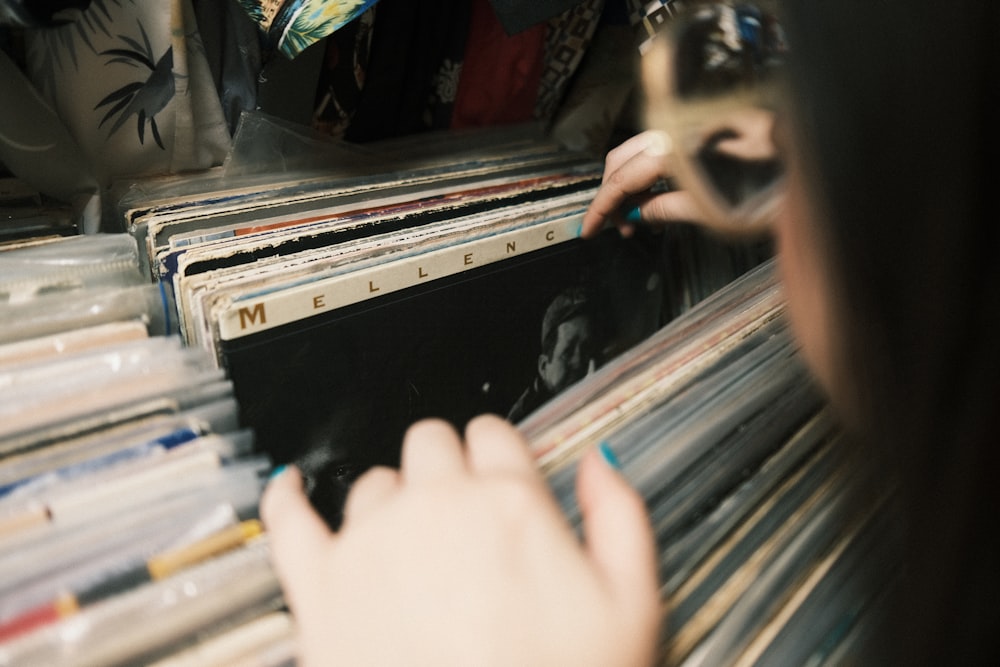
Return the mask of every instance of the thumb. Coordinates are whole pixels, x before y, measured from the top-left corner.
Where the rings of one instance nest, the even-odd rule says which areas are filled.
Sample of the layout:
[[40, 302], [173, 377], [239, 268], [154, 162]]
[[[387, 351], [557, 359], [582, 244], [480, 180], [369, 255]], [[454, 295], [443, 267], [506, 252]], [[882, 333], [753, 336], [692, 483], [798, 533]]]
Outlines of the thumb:
[[305, 594], [305, 589], [315, 580], [314, 571], [334, 536], [311, 505], [303, 490], [301, 473], [293, 466], [289, 466], [270, 480], [261, 498], [260, 513], [270, 539], [271, 559], [285, 592], [294, 608], [297, 600]]
[[701, 222], [706, 215], [688, 190], [675, 190], [664, 193], [657, 194], [643, 200], [637, 208], [640, 219], [655, 223], [676, 222]]
[[582, 457], [579, 465], [576, 486], [577, 496], [582, 515], [587, 550], [616, 597], [628, 608], [653, 615], [659, 607], [658, 563], [655, 540], [643, 499], [605, 458], [597, 448], [593, 448]]

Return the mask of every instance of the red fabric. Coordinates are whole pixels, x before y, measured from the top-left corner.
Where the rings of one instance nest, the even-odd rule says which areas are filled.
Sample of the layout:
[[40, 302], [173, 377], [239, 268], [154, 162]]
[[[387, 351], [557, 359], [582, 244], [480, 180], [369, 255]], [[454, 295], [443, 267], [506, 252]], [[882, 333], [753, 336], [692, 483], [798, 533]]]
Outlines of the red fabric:
[[532, 120], [542, 72], [546, 30], [546, 24], [542, 23], [513, 36], [506, 34], [489, 0], [473, 0], [469, 33], [453, 109], [451, 124], [453, 128], [508, 124]]

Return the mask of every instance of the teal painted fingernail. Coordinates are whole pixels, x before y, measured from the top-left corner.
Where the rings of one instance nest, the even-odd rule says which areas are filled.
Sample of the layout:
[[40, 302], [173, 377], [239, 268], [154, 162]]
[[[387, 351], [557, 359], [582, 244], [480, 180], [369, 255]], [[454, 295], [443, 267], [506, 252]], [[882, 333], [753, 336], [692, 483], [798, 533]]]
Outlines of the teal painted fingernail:
[[583, 224], [581, 220], [580, 222], [578, 222], [575, 229], [574, 238], [578, 238], [582, 236], [583, 226]]
[[287, 465], [279, 465], [272, 470], [269, 476], [270, 479], [274, 479], [284, 473], [287, 469]]
[[631, 208], [626, 214], [624, 219], [628, 222], [633, 223], [641, 222], [642, 219], [641, 212], [638, 206]]
[[621, 465], [617, 457], [611, 447], [606, 441], [602, 441], [599, 446], [599, 451], [606, 462], [611, 466], [617, 470], [621, 470]]

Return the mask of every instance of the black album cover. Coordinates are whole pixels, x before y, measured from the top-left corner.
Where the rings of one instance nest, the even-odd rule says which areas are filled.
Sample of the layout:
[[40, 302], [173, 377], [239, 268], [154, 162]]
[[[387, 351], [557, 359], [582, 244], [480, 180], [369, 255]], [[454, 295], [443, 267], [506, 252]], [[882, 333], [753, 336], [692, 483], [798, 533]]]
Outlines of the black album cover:
[[353, 479], [373, 465], [398, 466], [400, 445], [407, 426], [424, 417], [442, 417], [461, 429], [470, 418], [489, 411], [517, 422], [547, 400], [658, 330], [665, 322], [661, 235], [642, 230], [629, 240], [610, 230], [590, 240], [578, 238], [240, 337], [220, 341], [221, 359], [234, 383], [244, 425], [254, 428], [258, 445], [277, 464], [295, 462], [303, 471], [311, 498], [331, 525], [339, 524], [341, 504]]

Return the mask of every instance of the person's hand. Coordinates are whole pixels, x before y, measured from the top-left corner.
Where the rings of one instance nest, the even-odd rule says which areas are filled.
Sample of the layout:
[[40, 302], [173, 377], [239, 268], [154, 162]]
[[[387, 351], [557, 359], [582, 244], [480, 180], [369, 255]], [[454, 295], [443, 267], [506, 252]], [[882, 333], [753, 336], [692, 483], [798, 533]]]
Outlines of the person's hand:
[[[623, 235], [631, 234], [635, 220], [627, 219], [633, 217], [649, 223], [659, 224], [674, 221], [698, 221], [701, 214], [690, 194], [682, 190], [655, 192], [650, 190], [662, 180], [673, 178], [669, 137], [660, 131], [649, 130], [632, 137], [610, 151], [606, 157], [602, 183], [583, 218], [582, 233], [584, 237], [592, 236], [609, 220], [616, 224]], [[622, 209], [630, 209], [629, 215]]]
[[466, 426], [466, 445], [446, 422], [428, 419], [412, 426], [404, 438], [400, 471], [377, 467], [358, 478], [346, 501], [344, 523], [332, 534], [302, 494], [299, 472], [290, 467], [271, 481], [262, 498], [261, 513], [272, 540], [273, 561], [298, 627], [300, 657], [305, 665], [595, 665], [643, 665], [652, 661], [659, 629], [660, 612], [654, 540], [642, 500], [595, 449], [581, 458], [576, 486], [587, 536], [583, 545], [567, 523], [515, 427], [497, 417], [481, 415]]

